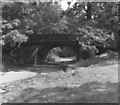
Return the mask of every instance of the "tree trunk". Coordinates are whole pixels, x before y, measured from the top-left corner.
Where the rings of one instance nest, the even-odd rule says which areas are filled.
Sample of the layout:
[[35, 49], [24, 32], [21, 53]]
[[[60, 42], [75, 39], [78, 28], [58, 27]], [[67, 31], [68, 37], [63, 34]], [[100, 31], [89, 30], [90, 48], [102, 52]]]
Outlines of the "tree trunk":
[[88, 21], [89, 20], [91, 19], [92, 11], [92, 5], [89, 1], [87, 4], [87, 8], [86, 13]]
[[120, 22], [120, 1], [118, 4], [118, 18]]

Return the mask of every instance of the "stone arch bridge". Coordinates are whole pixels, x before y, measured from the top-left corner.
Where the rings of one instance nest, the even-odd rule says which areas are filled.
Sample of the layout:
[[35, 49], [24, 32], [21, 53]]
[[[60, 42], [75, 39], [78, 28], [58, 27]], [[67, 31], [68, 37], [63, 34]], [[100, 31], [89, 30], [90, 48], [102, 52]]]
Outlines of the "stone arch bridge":
[[[27, 63], [34, 63], [35, 61], [35, 59], [36, 55], [39, 61], [40, 62], [44, 61], [44, 58], [45, 60], [49, 52], [52, 48], [59, 47], [67, 46], [73, 49], [76, 55], [76, 61], [78, 61], [80, 57], [80, 47], [81, 47], [77, 41], [73, 39], [76, 39], [70, 36], [73, 36], [71, 35], [61, 34], [45, 35], [47, 34], [43, 35], [44, 34], [40, 35], [37, 36], [37, 34], [35, 37], [33, 36], [29, 38], [28, 42], [22, 44], [20, 48], [15, 50], [19, 53], [21, 53], [18, 55], [20, 55], [24, 58], [24, 62]], [[16, 58], [14, 54], [15, 60]]]

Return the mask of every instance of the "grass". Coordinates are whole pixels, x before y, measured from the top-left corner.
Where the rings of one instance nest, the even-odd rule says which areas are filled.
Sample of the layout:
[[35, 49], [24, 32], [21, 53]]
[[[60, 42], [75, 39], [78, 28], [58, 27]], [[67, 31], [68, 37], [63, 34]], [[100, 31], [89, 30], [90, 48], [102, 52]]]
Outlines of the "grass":
[[[79, 87], [70, 88], [64, 87], [47, 88], [47, 89], [40, 90], [33, 88], [29, 88], [22, 91], [21, 95], [17, 97], [13, 100], [10, 102], [15, 103], [46, 103], [44, 102], [51, 103], [117, 103], [118, 101], [118, 97], [117, 92], [118, 94], [117, 86], [119, 85], [115, 84], [108, 83], [106, 84], [102, 84], [98, 82], [89, 82], [91, 83], [86, 83]], [[105, 87], [106, 89], [107, 90], [99, 91], [96, 90], [92, 87], [96, 86], [98, 89], [101, 88], [101, 85]]]

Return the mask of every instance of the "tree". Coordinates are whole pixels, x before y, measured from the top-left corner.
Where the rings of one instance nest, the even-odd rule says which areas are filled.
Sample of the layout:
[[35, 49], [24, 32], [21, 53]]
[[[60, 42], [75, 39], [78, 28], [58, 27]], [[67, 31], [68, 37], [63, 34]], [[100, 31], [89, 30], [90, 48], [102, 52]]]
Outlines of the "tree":
[[[17, 36], [14, 41], [19, 41], [19, 43], [21, 38], [17, 40], [16, 39], [17, 38], [19, 38], [17, 32], [18, 34], [19, 32], [19, 36], [20, 36], [24, 35], [25, 40], [24, 38], [21, 42], [26, 41], [25, 39], [27, 39], [32, 33], [32, 35], [39, 34], [45, 34], [60, 33], [64, 33], [67, 27], [66, 24], [67, 24], [66, 21], [65, 17], [61, 18], [61, 15], [62, 11], [59, 4], [55, 3], [55, 4], [50, 3], [52, 2], [44, 2], [46, 3], [38, 2], [40, 3], [36, 5], [33, 1], [33, 3], [27, 3], [17, 2], [13, 3], [10, 3], [6, 4], [2, 7], [3, 27], [2, 29], [4, 38], [10, 39], [14, 39], [15, 35], [15, 32]], [[9, 42], [10, 40], [9, 41], [7, 40], [6, 42]], [[13, 43], [14, 40], [12, 40]], [[10, 37], [12, 38], [7, 38]], [[12, 34], [13, 32], [14, 34]], [[26, 38], [25, 37], [26, 35]]]
[[105, 49], [116, 49], [115, 38], [115, 31], [114, 31], [118, 25], [119, 21], [118, 20], [118, 11], [117, 4], [119, 3], [111, 2], [113, 3], [97, 2], [91, 3], [87, 2], [89, 3], [75, 3], [73, 7], [73, 8], [70, 9], [66, 11], [66, 17], [67, 15], [69, 26], [68, 24], [69, 32], [72, 33], [76, 34], [76, 37], [79, 41], [82, 46], [86, 47], [86, 49], [92, 48], [92, 45], [94, 48], [94, 46], [98, 48], [98, 46], [99, 46]]
[[87, 5], [86, 13], [88, 21], [90, 18], [91, 20], [92, 10], [92, 3], [88, 2]]
[[[15, 53], [19, 52], [20, 53], [22, 52], [15, 50], [19, 48], [21, 44], [21, 43], [25, 42], [32, 37], [38, 39], [38, 35], [46, 34], [46, 35], [58, 33], [65, 33], [67, 29], [67, 25], [66, 18], [61, 16], [62, 11], [59, 4], [55, 3], [55, 4], [48, 2], [40, 2], [37, 4], [33, 2], [29, 2], [25, 3], [21, 2], [15, 2], [11, 3], [5, 3], [2, 8], [2, 20], [3, 18], [2, 25], [2, 33], [3, 33], [1, 38], [4, 43], [3, 44], [3, 50], [6, 51], [6, 50], [10, 53], [8, 54], [13, 55], [13, 53], [11, 53], [9, 52], [18, 51]], [[36, 48], [31, 48], [32, 50], [36, 50]], [[19, 54], [14, 54], [15, 55], [21, 55]], [[8, 47], [10, 50], [8, 51]], [[30, 51], [33, 52], [34, 54], [34, 51]], [[15, 57], [18, 58], [20, 57]]]

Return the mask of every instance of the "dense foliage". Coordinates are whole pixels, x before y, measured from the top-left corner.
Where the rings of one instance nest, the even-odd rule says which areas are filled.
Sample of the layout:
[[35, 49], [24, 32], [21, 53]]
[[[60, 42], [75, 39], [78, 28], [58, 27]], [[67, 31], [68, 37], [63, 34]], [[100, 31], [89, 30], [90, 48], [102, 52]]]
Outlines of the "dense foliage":
[[29, 2], [25, 3], [21, 2], [15, 2], [11, 3], [3, 3], [2, 6], [2, 35], [1, 40], [3, 47], [3, 48], [7, 46], [12, 47], [16, 46], [19, 47], [19, 46], [22, 42], [26, 42], [30, 37], [32, 35], [51, 34], [73, 34], [82, 46], [82, 49], [85, 50], [91, 51], [96, 51], [96, 52], [104, 49], [103, 53], [104, 52], [108, 49], [113, 50], [117, 50], [118, 47], [119, 49], [118, 43], [120, 39], [119, 35], [118, 35], [120, 30], [119, 27], [120, 24], [119, 19], [120, 7], [118, 2], [97, 2], [92, 3], [88, 2], [89, 3], [83, 2], [76, 2], [73, 6], [72, 8], [68, 8], [67, 10], [63, 11], [60, 6], [59, 3], [45, 2], [38, 2], [40, 3], [33, 2]]
[[[86, 47], [90, 47], [92, 45], [96, 46], [100, 46], [109, 48], [114, 49], [118, 47], [118, 43], [115, 42], [117, 42], [115, 38], [118, 37], [117, 29], [119, 28], [119, 24], [120, 24], [118, 17], [118, 3], [117, 3], [111, 2], [113, 3], [89, 3], [89, 5], [91, 8], [90, 7], [88, 8], [90, 13], [87, 12], [89, 11], [85, 9], [85, 6], [88, 6], [88, 4], [86, 3], [74, 3], [76, 4], [72, 8], [67, 11], [66, 10], [66, 15], [68, 19], [69, 23], [69, 27], [70, 33], [74, 33], [77, 34], [77, 37], [82, 45]], [[91, 16], [88, 16], [89, 15]]]
[[[40, 34], [47, 33], [45, 34], [56, 33], [57, 31], [61, 32], [64, 23], [61, 19], [60, 21], [60, 15], [61, 11], [59, 5], [50, 3], [39, 3], [39, 5], [37, 5], [34, 3], [25, 4], [20, 2], [14, 2], [16, 3], [8, 4], [7, 6], [7, 4], [3, 6], [2, 11], [3, 23], [3, 27], [2, 32], [3, 30], [3, 35], [5, 38], [5, 43], [8, 43], [12, 40], [8, 40], [11, 39], [7, 37], [10, 37], [11, 37], [13, 42], [22, 42], [27, 40], [25, 39], [29, 38], [25, 35], [30, 35], [32, 33], [36, 34]], [[7, 41], [6, 39], [7, 38]]]

